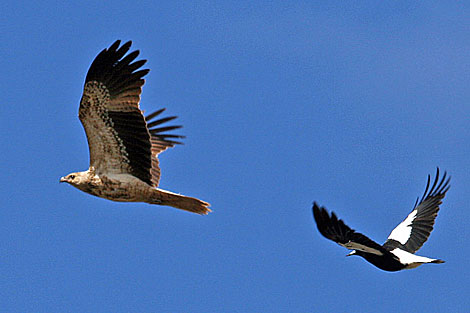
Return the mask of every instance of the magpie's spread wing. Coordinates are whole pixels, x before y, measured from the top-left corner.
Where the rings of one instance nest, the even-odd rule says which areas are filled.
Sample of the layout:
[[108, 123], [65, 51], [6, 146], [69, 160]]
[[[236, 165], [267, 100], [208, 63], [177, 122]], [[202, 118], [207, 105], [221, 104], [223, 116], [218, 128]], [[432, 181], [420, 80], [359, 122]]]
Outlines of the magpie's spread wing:
[[382, 246], [362, 234], [355, 231], [349, 227], [332, 212], [331, 215], [327, 212], [325, 208], [320, 207], [314, 202], [313, 209], [314, 219], [315, 219], [319, 232], [325, 237], [337, 243], [342, 246], [352, 250], [357, 250], [378, 255], [383, 255], [385, 251]]
[[439, 181], [439, 168], [437, 168], [436, 176], [432, 185], [430, 175], [428, 175], [427, 185], [424, 194], [419, 202], [419, 196], [412, 211], [390, 234], [387, 240], [382, 247], [390, 251], [396, 248], [399, 248], [411, 253], [414, 253], [421, 248], [424, 243], [429, 237], [439, 210], [439, 206], [446, 193], [450, 187], [449, 183], [450, 179], [445, 171], [441, 179]]

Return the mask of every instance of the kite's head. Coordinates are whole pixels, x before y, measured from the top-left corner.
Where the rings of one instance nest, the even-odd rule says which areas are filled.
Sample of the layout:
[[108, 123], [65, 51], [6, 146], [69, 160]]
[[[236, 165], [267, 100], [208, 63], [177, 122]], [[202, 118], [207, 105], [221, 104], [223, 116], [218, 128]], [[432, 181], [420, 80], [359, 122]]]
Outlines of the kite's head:
[[61, 177], [60, 180], [61, 183], [64, 182], [68, 183], [73, 186], [78, 188], [82, 185], [87, 184], [89, 180], [87, 172], [74, 172], [76, 173], [71, 173], [64, 177]]
[[357, 255], [356, 250], [353, 250], [348, 254], [345, 256], [350, 256]]

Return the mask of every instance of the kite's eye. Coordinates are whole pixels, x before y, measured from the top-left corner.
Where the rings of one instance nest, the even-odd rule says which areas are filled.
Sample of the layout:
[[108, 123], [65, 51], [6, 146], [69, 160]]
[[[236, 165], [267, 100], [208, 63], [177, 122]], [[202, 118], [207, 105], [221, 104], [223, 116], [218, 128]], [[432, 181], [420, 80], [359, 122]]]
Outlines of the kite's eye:
[[75, 175], [70, 175], [69, 178], [73, 180], [75, 177]]

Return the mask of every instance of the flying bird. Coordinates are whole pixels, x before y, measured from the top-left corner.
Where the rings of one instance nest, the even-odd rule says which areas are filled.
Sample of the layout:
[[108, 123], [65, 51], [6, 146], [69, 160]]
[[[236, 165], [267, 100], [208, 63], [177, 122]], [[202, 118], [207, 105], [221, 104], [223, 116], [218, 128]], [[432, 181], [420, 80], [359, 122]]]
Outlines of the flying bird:
[[139, 106], [141, 92], [145, 81], [143, 78], [150, 70], [141, 68], [147, 60], [134, 61], [139, 54], [139, 50], [128, 53], [133, 42], [129, 41], [123, 44], [118, 40], [98, 54], [88, 70], [79, 109], [79, 118], [85, 130], [89, 146], [90, 162], [89, 170], [72, 173], [60, 178], [60, 182], [65, 182], [89, 194], [114, 201], [127, 202], [142, 202], [169, 206], [200, 214], [206, 214], [211, 211], [208, 203], [198, 199], [177, 194], [157, 188], [160, 178], [158, 155], [167, 149], [181, 143], [177, 140], [185, 137], [167, 133], [182, 126], [164, 126], [166, 122], [173, 120], [175, 116], [156, 119], [166, 109], [161, 109], [145, 117]]
[[319, 232], [325, 237], [353, 251], [347, 255], [357, 255], [362, 257], [380, 269], [387, 271], [397, 271], [405, 269], [412, 269], [426, 263], [444, 263], [443, 260], [430, 258], [416, 255], [414, 253], [421, 248], [430, 235], [442, 200], [450, 187], [449, 183], [450, 177], [446, 179], [446, 171], [439, 182], [439, 168], [437, 168], [437, 173], [434, 181], [431, 187], [431, 178], [429, 174], [428, 177], [426, 188], [421, 200], [417, 199], [413, 209], [409, 215], [391, 232], [386, 242], [382, 245], [375, 242], [364, 235], [355, 231], [349, 227], [332, 212], [331, 215], [323, 207], [319, 207], [315, 202], [313, 205], [313, 213]]

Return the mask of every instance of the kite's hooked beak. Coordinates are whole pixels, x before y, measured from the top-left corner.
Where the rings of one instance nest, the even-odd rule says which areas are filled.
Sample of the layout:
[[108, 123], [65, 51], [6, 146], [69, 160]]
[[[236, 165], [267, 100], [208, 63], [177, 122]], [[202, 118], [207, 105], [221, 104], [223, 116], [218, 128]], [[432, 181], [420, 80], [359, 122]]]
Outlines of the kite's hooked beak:
[[356, 254], [356, 250], [352, 250], [349, 254], [346, 255], [346, 257], [351, 256]]
[[67, 181], [65, 177], [61, 177], [59, 183], [66, 182]]

